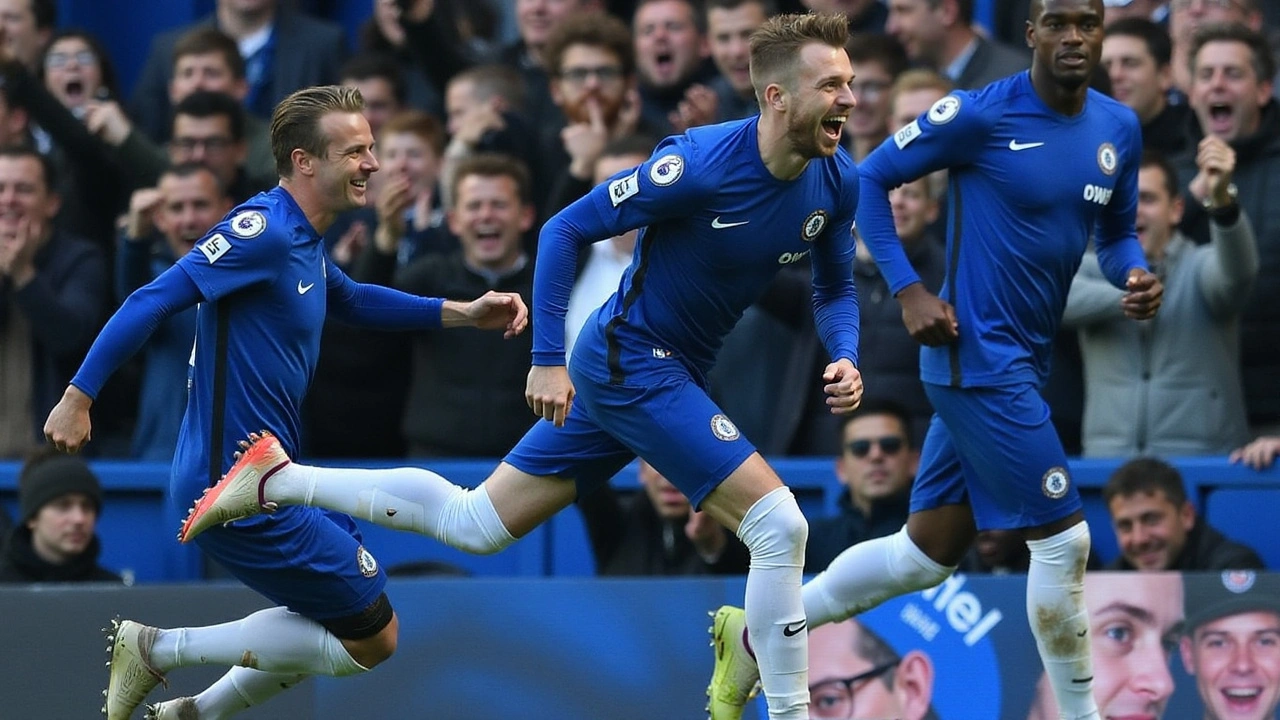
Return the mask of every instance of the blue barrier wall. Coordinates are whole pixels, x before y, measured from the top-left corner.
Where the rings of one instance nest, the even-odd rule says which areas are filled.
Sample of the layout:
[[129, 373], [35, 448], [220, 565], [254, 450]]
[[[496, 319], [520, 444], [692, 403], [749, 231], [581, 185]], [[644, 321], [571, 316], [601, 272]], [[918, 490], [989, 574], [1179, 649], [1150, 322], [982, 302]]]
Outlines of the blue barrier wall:
[[[700, 720], [712, 664], [707, 612], [722, 604], [742, 601], [743, 578], [629, 579], [489, 578], [392, 580], [387, 592], [401, 619], [398, 653], [372, 672], [348, 678], [314, 678], [263, 705], [236, 716], [245, 720], [377, 720], [381, 718], [451, 720]], [[259, 596], [230, 582], [124, 588], [108, 586], [0, 586], [0, 615], [12, 621], [0, 624], [1, 716], [7, 718], [95, 718], [106, 679], [101, 628], [114, 614], [163, 627], [198, 626], [234, 620], [268, 604]], [[898, 657], [923, 654], [932, 669], [921, 691], [942, 720], [1026, 720], [1041, 668], [1025, 615], [1025, 577], [955, 576], [934, 590], [898, 597], [860, 616], [859, 621], [878, 635]], [[1163, 692], [1167, 720], [1199, 718], [1203, 713], [1196, 686], [1174, 651]], [[198, 666], [171, 671], [169, 688], [156, 687], [151, 700], [196, 694], [223, 673], [222, 667]], [[1152, 573], [1093, 573], [1088, 582], [1131, 583], [1134, 602], [1160, 602], [1141, 586]], [[1196, 574], [1168, 587], [1187, 597], [1187, 614], [1203, 591], [1223, 583], [1216, 574]], [[1124, 659], [1097, 666], [1097, 671], [1153, 677], [1157, 668], [1126, 665]], [[838, 658], [810, 657], [810, 680], [844, 669]], [[1103, 705], [1123, 680], [1097, 683]], [[743, 720], [761, 720], [765, 715], [760, 702], [748, 707]], [[1280, 576], [1248, 576], [1259, 584], [1280, 582]], [[1109, 642], [1099, 630], [1093, 641]]]
[[[130, 574], [140, 582], [189, 580], [206, 576], [200, 552], [173, 539], [189, 501], [183, 498], [177, 507], [170, 507], [167, 465], [104, 461], [91, 463], [105, 487], [105, 509], [99, 525], [104, 566]], [[588, 576], [594, 574], [594, 563], [578, 511], [571, 507], [505, 552], [478, 558], [443, 546], [430, 539], [392, 531], [362, 522], [366, 544], [385, 567], [422, 560], [436, 560], [455, 564], [479, 576]], [[1207, 519], [1226, 534], [1256, 547], [1271, 568], [1280, 568], [1280, 535], [1269, 530], [1269, 523], [1280, 516], [1280, 467], [1261, 472], [1226, 463], [1223, 458], [1186, 458], [1173, 460], [1186, 480], [1190, 497]], [[818, 518], [835, 512], [837, 500], [843, 489], [834, 477], [832, 460], [782, 458], [772, 461], [779, 474], [793, 488], [807, 517]], [[1116, 556], [1116, 541], [1099, 491], [1120, 460], [1079, 460], [1072, 463], [1072, 474], [1083, 496], [1095, 547], [1104, 562]], [[428, 463], [432, 469], [458, 483], [474, 487], [484, 480], [495, 464], [490, 460], [444, 460]], [[0, 501], [16, 516], [16, 482], [19, 464], [0, 462]], [[613, 482], [621, 489], [638, 489], [634, 466], [623, 471]], [[386, 466], [395, 463], [383, 461], [358, 464], [367, 467]]]

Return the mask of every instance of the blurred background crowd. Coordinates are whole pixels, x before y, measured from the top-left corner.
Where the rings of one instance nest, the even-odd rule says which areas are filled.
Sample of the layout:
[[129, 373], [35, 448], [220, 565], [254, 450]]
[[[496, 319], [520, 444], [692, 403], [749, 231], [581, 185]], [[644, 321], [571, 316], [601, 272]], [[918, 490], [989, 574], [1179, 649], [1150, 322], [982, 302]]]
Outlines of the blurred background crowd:
[[[857, 161], [953, 89], [974, 89], [1030, 66], [1024, 35], [1029, 0], [371, 0], [358, 30], [336, 23], [332, 3], [300, 0], [215, 0], [207, 17], [157, 34], [126, 64], [142, 68], [125, 88], [103, 38], [61, 22], [55, 0], [0, 0], [0, 459], [21, 459], [43, 439], [41, 426], [102, 325], [124, 297], [166, 269], [233, 206], [276, 183], [268, 136], [271, 110], [289, 91], [320, 83], [354, 84], [364, 95], [381, 168], [370, 183], [370, 205], [341, 217], [325, 237], [332, 259], [354, 278], [428, 295], [470, 299], [492, 288], [531, 296], [538, 227], [597, 183], [642, 161], [665, 135], [758, 112], [748, 73], [748, 37], [764, 19], [778, 12], [838, 12], [848, 16], [856, 105], [843, 140]], [[1107, 35], [1094, 87], [1134, 109], [1145, 133], [1137, 227], [1146, 256], [1167, 287], [1165, 305], [1156, 321], [1124, 323], [1117, 290], [1104, 284], [1088, 256], [1072, 289], [1046, 395], [1068, 453], [1090, 457], [1227, 456], [1264, 467], [1280, 447], [1280, 240], [1279, 3], [1256, 0], [1105, 0]], [[824, 554], [902, 526], [916, 450], [931, 411], [918, 378], [918, 352], [872, 260], [862, 249], [853, 267], [861, 306], [865, 412], [848, 421], [828, 414], [819, 377], [827, 360], [812, 323], [808, 262], [789, 263], [726, 340], [711, 382], [713, 397], [765, 455], [830, 457], [851, 493]], [[305, 458], [500, 458], [534, 421], [523, 398], [532, 332], [510, 342], [480, 330], [401, 336], [330, 325], [305, 410]], [[169, 319], [96, 402], [90, 457], [168, 462], [183, 414], [195, 310]], [[643, 467], [645, 531], [657, 555], [598, 552], [621, 538], [613, 496], [594, 498], [589, 523], [601, 566], [678, 573], [701, 560], [716, 572], [739, 572], [745, 558], [717, 526], [696, 519]], [[948, 192], [944, 173], [899, 187], [891, 195], [895, 225], [923, 282], [936, 293], [944, 277]], [[636, 243], [631, 234], [600, 242], [583, 255], [568, 314], [569, 343], [588, 313], [614, 291]], [[1144, 467], [1106, 498], [1113, 511], [1136, 496], [1167, 502], [1180, 553], [1196, 520], [1162, 468]], [[1018, 568], [1020, 546], [989, 539], [978, 565]], [[1209, 172], [1226, 174], [1231, 207], [1211, 201]], [[74, 512], [96, 514], [99, 495], [82, 493]]]

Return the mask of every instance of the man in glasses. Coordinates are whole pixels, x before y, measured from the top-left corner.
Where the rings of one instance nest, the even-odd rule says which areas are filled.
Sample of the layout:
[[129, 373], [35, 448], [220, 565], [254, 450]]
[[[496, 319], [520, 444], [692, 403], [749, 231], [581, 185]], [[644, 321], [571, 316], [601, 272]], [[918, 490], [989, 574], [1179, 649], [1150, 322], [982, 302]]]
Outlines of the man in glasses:
[[900, 720], [934, 720], [938, 717], [931, 704], [935, 674], [932, 660], [920, 650], [912, 650], [900, 656], [888, 642], [857, 619], [815, 627], [809, 634], [811, 719], [894, 718]]
[[840, 497], [838, 515], [812, 522], [806, 552], [805, 573], [816, 573], [826, 568], [843, 550], [865, 540], [892, 535], [906, 523], [910, 487], [916, 472], [919, 456], [912, 441], [909, 417], [904, 407], [890, 400], [866, 401], [853, 413], [847, 416], [841, 428], [841, 451], [834, 464], [839, 483], [849, 491]]
[[174, 166], [193, 161], [210, 168], [235, 202], [242, 202], [271, 186], [267, 179], [250, 176], [245, 165], [248, 155], [243, 107], [231, 96], [221, 92], [195, 91], [179, 102], [175, 108], [171, 136], [168, 146], [169, 159]]

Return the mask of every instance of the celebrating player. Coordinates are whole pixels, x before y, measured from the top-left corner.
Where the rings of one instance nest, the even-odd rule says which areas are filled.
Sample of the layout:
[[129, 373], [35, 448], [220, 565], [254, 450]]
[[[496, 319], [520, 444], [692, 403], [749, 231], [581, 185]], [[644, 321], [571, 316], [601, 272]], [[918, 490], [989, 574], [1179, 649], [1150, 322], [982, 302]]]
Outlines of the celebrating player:
[[[769, 20], [751, 39], [751, 65], [761, 116], [697, 129], [662, 142], [647, 162], [604, 183], [548, 221], [541, 233], [535, 279], [533, 366], [527, 382], [527, 401], [548, 422], [536, 424], [479, 489], [470, 492], [423, 470], [353, 472], [283, 464], [289, 460], [270, 437], [258, 439], [240, 464], [196, 506], [185, 530], [188, 537], [228, 520], [261, 512], [264, 503], [283, 505], [305, 503], [355, 514], [383, 525], [423, 533], [470, 552], [496, 552], [611, 477], [639, 454], [685, 493], [692, 503], [738, 534], [752, 555], [746, 590], [746, 622], [759, 662], [761, 681], [773, 720], [808, 718], [807, 641], [800, 589], [807, 525], [791, 492], [707, 394], [705, 375], [724, 336], [782, 266], [812, 254], [815, 318], [832, 360], [823, 373], [828, 406], [838, 414], [856, 408], [863, 388], [856, 368], [858, 316], [851, 270], [858, 179], [853, 162], [839, 146], [841, 129], [853, 104], [846, 20], [838, 15], [787, 15]], [[565, 313], [577, 256], [589, 244], [644, 226], [618, 292], [588, 319], [566, 370], [564, 351]], [[711, 696], [712, 713], [723, 716], [726, 701], [738, 713], [746, 698]]]
[[[811, 627], [853, 616], [889, 598], [936, 585], [952, 573], [980, 530], [1021, 530], [1030, 549], [1027, 606], [1032, 628], [1062, 719], [1099, 718], [1092, 693], [1088, 619], [1081, 589], [1091, 541], [1063, 449], [1038, 390], [1047, 377], [1051, 342], [1059, 326], [1070, 284], [1092, 235], [1105, 276], [1127, 293], [1120, 302], [1129, 318], [1153, 318], [1163, 294], [1159, 279], [1148, 271], [1134, 228], [1141, 143], [1139, 122], [1131, 110], [1087, 87], [1099, 59], [1103, 33], [1104, 0], [1032, 0], [1026, 36], [1035, 53], [1031, 69], [974, 92], [954, 92], [884, 142], [862, 165], [858, 228], [902, 306], [905, 325], [922, 344], [921, 374], [935, 413], [924, 442], [907, 524], [898, 534], [853, 545], [803, 589], [806, 616]], [[887, 194], [894, 187], [942, 168], [950, 169], [948, 270], [940, 298], [924, 289], [896, 237]], [[740, 638], [726, 635], [716, 674], [744, 689], [754, 680], [754, 661]]]
[[[280, 102], [270, 128], [280, 186], [237, 207], [173, 267], [131, 295], [105, 327], [44, 427], [47, 438], [62, 450], [76, 452], [90, 437], [90, 406], [112, 371], [134, 353], [166, 317], [199, 303], [188, 404], [173, 465], [171, 493], [185, 498], [217, 482], [247, 430], [268, 425], [284, 448], [298, 449], [301, 402], [316, 365], [326, 310], [352, 324], [383, 329], [421, 329], [467, 325], [517, 334], [527, 323], [527, 311], [518, 295], [491, 292], [468, 304], [421, 297], [351, 281], [326, 257], [322, 236], [338, 212], [364, 205], [367, 180], [378, 169], [359, 91], [331, 86], [302, 89]], [[203, 693], [151, 707], [150, 718], [223, 717], [262, 702], [310, 675], [348, 675], [364, 672], [393, 654], [398, 622], [383, 589], [387, 579], [348, 516], [300, 506], [212, 531], [200, 537], [200, 548], [247, 585], [279, 605], [220, 626], [164, 630], [125, 620], [114, 628], [105, 712], [109, 720], [126, 720], [170, 668], [215, 663], [235, 667]]]

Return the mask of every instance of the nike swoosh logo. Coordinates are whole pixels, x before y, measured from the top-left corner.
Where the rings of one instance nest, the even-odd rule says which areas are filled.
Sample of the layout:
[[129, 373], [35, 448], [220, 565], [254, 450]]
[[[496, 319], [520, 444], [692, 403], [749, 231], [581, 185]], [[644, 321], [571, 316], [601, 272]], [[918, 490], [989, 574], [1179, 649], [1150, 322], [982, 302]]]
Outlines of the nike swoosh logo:
[[1011, 140], [1008, 147], [1012, 151], [1019, 151], [1039, 147], [1044, 145], [1044, 142], [1040, 142], [1020, 143], [1015, 140]]
[[805, 630], [807, 624], [807, 620], [802, 620], [797, 623], [790, 623], [784, 626], [783, 633], [785, 637], [792, 637]]
[[305, 285], [299, 279], [297, 289], [298, 294], [302, 295], [307, 293], [314, 285], [314, 283]]
[[718, 215], [711, 223], [711, 227], [714, 229], [722, 229], [735, 227], [747, 224], [751, 221], [732, 222], [728, 223], [722, 222]]

